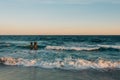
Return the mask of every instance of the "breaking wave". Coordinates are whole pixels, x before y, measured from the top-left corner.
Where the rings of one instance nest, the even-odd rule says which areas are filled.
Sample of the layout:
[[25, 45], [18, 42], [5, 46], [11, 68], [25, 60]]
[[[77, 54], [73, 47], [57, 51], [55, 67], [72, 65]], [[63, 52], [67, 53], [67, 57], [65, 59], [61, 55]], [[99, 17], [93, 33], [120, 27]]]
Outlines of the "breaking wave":
[[94, 61], [87, 60], [81, 59], [72, 59], [71, 57], [69, 58], [64, 58], [63, 60], [59, 59], [57, 59], [53, 61], [44, 61], [40, 59], [38, 60], [34, 59], [32, 60], [20, 58], [6, 57], [1, 57], [0, 59], [0, 63], [6, 65], [16, 65], [31, 66], [35, 66], [45, 68], [55, 68], [62, 69], [71, 70], [71, 69], [75, 70], [88, 69], [92, 68], [93, 69], [111, 69], [120, 68], [120, 61], [109, 61], [101, 59]]
[[6, 57], [1, 57], [0, 59], [0, 63], [6, 65], [18, 65], [31, 66], [34, 64], [35, 64], [35, 60], [31, 60], [20, 58]]
[[71, 47], [59, 46], [47, 46], [46, 49], [57, 50], [70, 50], [79, 51], [84, 50], [89, 51], [99, 49], [98, 47], [92, 48], [88, 48], [82, 47], [84, 48], [80, 47]]
[[99, 45], [95, 47], [72, 47], [58, 46], [47, 46], [46, 49], [51, 50], [67, 50], [70, 51], [68, 50], [72, 51], [70, 50], [75, 51], [103, 51], [107, 50], [111, 51], [112, 50], [116, 51], [120, 51], [120, 46], [115, 46], [103, 45]]

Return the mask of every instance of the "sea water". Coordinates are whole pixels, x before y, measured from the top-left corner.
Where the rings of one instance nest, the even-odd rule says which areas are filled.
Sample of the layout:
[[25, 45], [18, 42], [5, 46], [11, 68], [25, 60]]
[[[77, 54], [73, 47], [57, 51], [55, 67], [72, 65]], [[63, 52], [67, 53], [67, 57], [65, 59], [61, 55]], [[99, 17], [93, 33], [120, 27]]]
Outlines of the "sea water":
[[[0, 36], [0, 60], [5, 60], [0, 62], [3, 65], [7, 65], [7, 67], [15, 66], [18, 67], [23, 67], [27, 70], [31, 67], [37, 67], [38, 70], [36, 71], [43, 70], [48, 70], [49, 73], [52, 73], [49, 70], [59, 70], [54, 72], [56, 72], [56, 74], [62, 74], [58, 72], [60, 71], [64, 71], [64, 76], [67, 75], [67, 72], [70, 71], [69, 74], [72, 75], [72, 73], [77, 72], [76, 74], [79, 74], [79, 71], [86, 71], [86, 76], [89, 74], [90, 70], [94, 70], [98, 72], [91, 71], [93, 72], [90, 73], [97, 73], [97, 74], [93, 74], [96, 75], [91, 77], [94, 77], [90, 79], [85, 78], [83, 79], [83, 76], [77, 80], [94, 80], [93, 79], [99, 73], [105, 74], [105, 72], [103, 73], [100, 71], [107, 71], [106, 74], [111, 74], [110, 73], [109, 70], [112, 70], [112, 72], [116, 72], [119, 75], [120, 73], [119, 68], [120, 70], [120, 36], [76, 36], [72, 35], [66, 36], [68, 35], [62, 36], [64, 35], [58, 36], [37, 36], [39, 35], [33, 36], [28, 35], [26, 36], [22, 36], [18, 35], [20, 36]], [[30, 43], [36, 41], [38, 44], [38, 50], [30, 50]], [[104, 79], [103, 80], [119, 80], [120, 78], [119, 76], [116, 77], [111, 78], [111, 76], [109, 75], [110, 78]], [[75, 80], [73, 75], [73, 79], [72, 77], [71, 80]], [[99, 80], [102, 80], [102, 78], [100, 78], [101, 76], [99, 78]], [[83, 73], [81, 73], [81, 75], [85, 74]], [[64, 80], [62, 79], [57, 79], [60, 80]], [[116, 70], [118, 71], [113, 71]]]

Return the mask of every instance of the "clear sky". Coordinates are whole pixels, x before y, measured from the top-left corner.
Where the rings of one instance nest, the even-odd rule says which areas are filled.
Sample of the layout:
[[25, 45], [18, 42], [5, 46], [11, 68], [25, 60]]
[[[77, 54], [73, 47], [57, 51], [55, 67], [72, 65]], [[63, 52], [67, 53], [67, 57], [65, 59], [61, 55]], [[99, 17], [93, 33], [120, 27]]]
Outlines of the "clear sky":
[[120, 35], [120, 0], [0, 0], [0, 35], [45, 35]]

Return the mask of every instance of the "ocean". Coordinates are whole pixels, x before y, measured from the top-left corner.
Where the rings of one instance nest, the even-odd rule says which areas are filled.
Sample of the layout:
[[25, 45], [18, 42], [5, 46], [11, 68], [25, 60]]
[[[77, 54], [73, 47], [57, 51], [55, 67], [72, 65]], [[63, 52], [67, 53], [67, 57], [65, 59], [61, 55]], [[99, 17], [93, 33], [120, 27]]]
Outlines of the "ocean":
[[[118, 35], [113, 35], [109, 36], [105, 35], [98, 35], [100, 36], [94, 35], [61, 35], [57, 35], [51, 36], [53, 35], [46, 36], [48, 35], [25, 35], [27, 36], [19, 35], [8, 35], [10, 36], [5, 35], [1, 35], [0, 38], [0, 80], [41, 80], [39, 79], [46, 80], [67, 80], [65, 79], [74, 80], [120, 80], [120, 36]], [[33, 42], [37, 42], [38, 46], [38, 50], [31, 50], [30, 47], [30, 43]]]

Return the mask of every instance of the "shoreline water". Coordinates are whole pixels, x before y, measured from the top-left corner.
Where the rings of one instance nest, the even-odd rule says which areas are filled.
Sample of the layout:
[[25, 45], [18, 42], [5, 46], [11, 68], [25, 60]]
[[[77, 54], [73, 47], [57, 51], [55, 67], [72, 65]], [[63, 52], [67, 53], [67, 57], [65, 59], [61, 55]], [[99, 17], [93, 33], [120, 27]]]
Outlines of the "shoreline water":
[[90, 69], [82, 70], [68, 70], [52, 69], [46, 69], [35, 67], [31, 67], [15, 66], [10, 66], [0, 65], [0, 80], [37, 80], [41, 79], [44, 80], [120, 80], [120, 69], [116, 69], [104, 71]]

